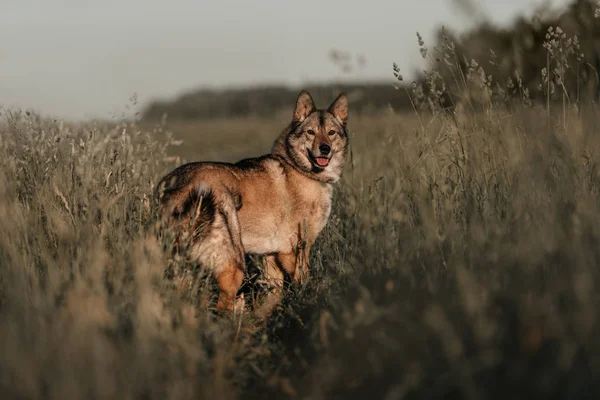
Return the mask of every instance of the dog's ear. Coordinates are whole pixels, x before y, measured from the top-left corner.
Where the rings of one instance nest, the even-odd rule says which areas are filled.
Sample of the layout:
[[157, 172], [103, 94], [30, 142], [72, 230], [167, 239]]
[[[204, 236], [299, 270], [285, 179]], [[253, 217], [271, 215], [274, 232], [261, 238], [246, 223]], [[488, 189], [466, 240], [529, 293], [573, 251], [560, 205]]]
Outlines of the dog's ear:
[[345, 127], [347, 121], [348, 115], [348, 97], [346, 93], [342, 92], [330, 106], [329, 105], [328, 111], [335, 116], [338, 121]]
[[313, 100], [311, 96], [306, 90], [302, 90], [298, 96], [296, 105], [293, 117], [293, 121], [299, 123], [304, 121], [310, 114], [316, 110]]

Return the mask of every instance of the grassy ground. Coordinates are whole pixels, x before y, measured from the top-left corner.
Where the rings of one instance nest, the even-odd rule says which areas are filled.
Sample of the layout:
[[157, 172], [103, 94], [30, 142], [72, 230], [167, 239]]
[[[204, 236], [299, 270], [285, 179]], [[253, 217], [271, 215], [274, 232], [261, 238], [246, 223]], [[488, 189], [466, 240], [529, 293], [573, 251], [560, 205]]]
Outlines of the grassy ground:
[[[142, 129], [136, 126], [71, 125], [24, 115], [3, 115], [0, 144], [0, 397], [7, 399], [119, 398], [128, 399], [246, 398], [377, 399], [429, 398], [597, 398], [600, 361], [599, 291], [600, 231], [600, 130], [598, 110], [591, 106], [575, 111], [547, 113], [544, 108], [488, 109], [486, 113], [464, 114], [457, 121], [443, 116], [383, 113], [350, 119], [351, 157], [336, 192], [331, 219], [311, 255], [313, 277], [305, 287], [290, 287], [280, 308], [264, 326], [247, 313], [238, 321], [225, 320], [210, 311], [211, 280], [199, 280], [196, 292], [182, 295], [164, 274], [167, 257], [152, 231], [155, 215], [150, 196], [157, 180], [178, 162], [205, 159], [229, 161], [266, 152], [288, 118], [285, 114], [269, 120], [254, 118]], [[182, 145], [168, 146], [167, 127], [174, 130]]]

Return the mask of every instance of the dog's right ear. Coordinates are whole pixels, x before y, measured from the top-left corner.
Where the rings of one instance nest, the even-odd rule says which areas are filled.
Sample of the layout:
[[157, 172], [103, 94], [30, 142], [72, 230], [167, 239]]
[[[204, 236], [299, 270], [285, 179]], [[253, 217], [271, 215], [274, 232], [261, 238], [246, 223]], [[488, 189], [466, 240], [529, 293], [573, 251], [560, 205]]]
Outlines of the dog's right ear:
[[296, 105], [293, 117], [293, 122], [300, 123], [304, 121], [310, 114], [316, 110], [315, 104], [310, 94], [306, 90], [302, 90], [298, 96]]

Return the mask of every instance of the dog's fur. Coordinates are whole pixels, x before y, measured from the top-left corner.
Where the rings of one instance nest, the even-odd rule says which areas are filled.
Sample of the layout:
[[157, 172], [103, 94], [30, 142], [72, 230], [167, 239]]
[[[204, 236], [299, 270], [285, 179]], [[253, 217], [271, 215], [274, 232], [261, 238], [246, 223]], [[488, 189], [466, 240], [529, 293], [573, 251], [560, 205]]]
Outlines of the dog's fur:
[[182, 165], [161, 179], [157, 186], [157, 195], [160, 204], [163, 224], [179, 231], [177, 245], [186, 240], [188, 256], [213, 272], [217, 280], [220, 292], [217, 308], [232, 310], [245, 270], [245, 254], [267, 255], [267, 261], [264, 273], [268, 279], [283, 282], [283, 270], [294, 280], [302, 280], [308, 272], [308, 257], [311, 247], [327, 222], [331, 209], [333, 184], [339, 180], [345, 163], [348, 144], [346, 125], [348, 114], [348, 99], [345, 93], [340, 94], [327, 110], [317, 110], [310, 94], [304, 90], [299, 94], [291, 122], [276, 140], [270, 154], [243, 160], [234, 164], [214, 162], [198, 162]]

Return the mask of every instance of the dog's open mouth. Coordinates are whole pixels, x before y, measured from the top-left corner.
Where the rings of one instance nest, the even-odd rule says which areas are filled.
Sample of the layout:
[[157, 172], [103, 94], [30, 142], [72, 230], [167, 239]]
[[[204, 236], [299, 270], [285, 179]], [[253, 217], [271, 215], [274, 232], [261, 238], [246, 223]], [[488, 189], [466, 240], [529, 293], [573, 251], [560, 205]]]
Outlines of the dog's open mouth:
[[322, 167], [326, 167], [328, 165], [329, 161], [329, 159], [325, 157], [316, 157], [315, 160], [318, 165]]
[[310, 157], [314, 164], [315, 164], [320, 167], [324, 168], [325, 167], [329, 164], [329, 160], [330, 161], [328, 157], [321, 157], [323, 156], [316, 157], [309, 153], [310, 155]]

